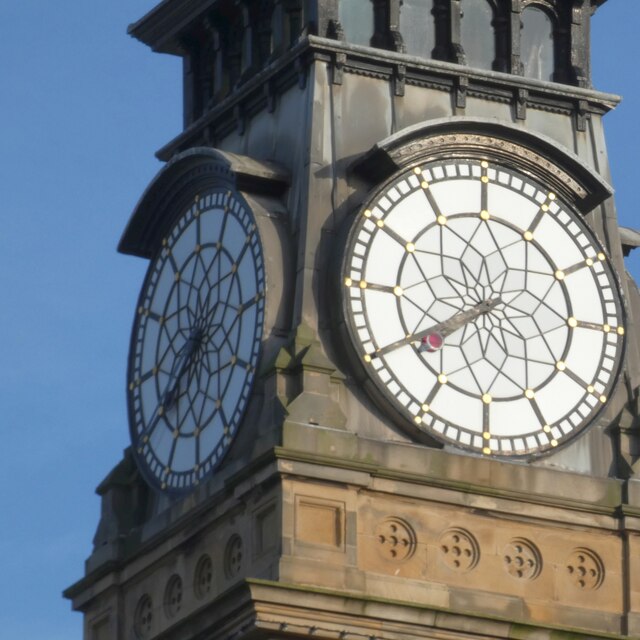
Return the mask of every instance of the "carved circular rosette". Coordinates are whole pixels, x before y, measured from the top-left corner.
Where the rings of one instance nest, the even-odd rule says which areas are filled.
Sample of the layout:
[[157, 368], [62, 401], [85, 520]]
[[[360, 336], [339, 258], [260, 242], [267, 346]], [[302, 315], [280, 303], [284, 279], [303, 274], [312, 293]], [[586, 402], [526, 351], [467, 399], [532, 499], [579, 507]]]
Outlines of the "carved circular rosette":
[[208, 595], [212, 589], [213, 579], [213, 567], [211, 559], [208, 555], [205, 554], [199, 559], [195, 569], [194, 582], [194, 593], [198, 599], [202, 599]]
[[133, 625], [135, 637], [140, 640], [144, 640], [151, 636], [153, 616], [153, 605], [151, 597], [147, 594], [144, 594], [139, 600], [134, 613]]
[[515, 538], [508, 543], [504, 550], [503, 555], [506, 571], [515, 578], [526, 580], [533, 580], [539, 575], [542, 569], [542, 558], [540, 553], [536, 546], [531, 542], [522, 538]]
[[378, 552], [384, 559], [399, 562], [405, 561], [412, 557], [415, 552], [417, 542], [416, 533], [409, 523], [400, 518], [394, 517], [387, 517], [378, 524], [375, 536]]
[[242, 538], [239, 535], [233, 534], [227, 543], [225, 550], [224, 562], [225, 576], [230, 579], [238, 575], [240, 572], [242, 564], [243, 548]]
[[169, 580], [166, 586], [164, 596], [164, 607], [166, 618], [172, 618], [178, 615], [182, 607], [183, 595], [183, 582], [179, 575], [174, 574]]
[[469, 571], [476, 566], [480, 558], [480, 549], [477, 541], [471, 533], [463, 529], [456, 528], [452, 528], [445, 531], [440, 537], [439, 541], [440, 557], [443, 563], [450, 569], [459, 572], [464, 572]]
[[605, 574], [604, 564], [598, 555], [593, 551], [583, 548], [577, 548], [569, 555], [565, 564], [566, 570], [570, 583], [579, 590], [596, 590], [601, 586], [604, 580]]

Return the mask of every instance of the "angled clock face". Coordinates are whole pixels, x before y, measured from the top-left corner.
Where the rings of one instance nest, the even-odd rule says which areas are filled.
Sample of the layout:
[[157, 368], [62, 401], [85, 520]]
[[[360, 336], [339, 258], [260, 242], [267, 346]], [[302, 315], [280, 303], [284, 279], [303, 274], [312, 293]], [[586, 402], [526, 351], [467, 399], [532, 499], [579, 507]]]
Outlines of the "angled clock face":
[[244, 200], [228, 190], [210, 190], [199, 195], [177, 219], [149, 268], [141, 294], [133, 329], [130, 357], [128, 394], [132, 443], [140, 468], [152, 485], [168, 492], [187, 492], [215, 470], [228, 450], [245, 412], [256, 371], [263, 327], [265, 278], [262, 251], [255, 221]]
[[593, 422], [611, 392], [620, 369], [624, 348], [624, 314], [616, 279], [603, 249], [577, 213], [548, 188], [524, 174], [491, 161], [453, 159], [421, 164], [401, 173], [384, 186], [358, 215], [351, 229], [342, 266], [344, 309], [348, 333], [369, 378], [409, 428], [424, 431], [438, 439], [478, 453], [503, 456], [531, 455], [555, 449]]

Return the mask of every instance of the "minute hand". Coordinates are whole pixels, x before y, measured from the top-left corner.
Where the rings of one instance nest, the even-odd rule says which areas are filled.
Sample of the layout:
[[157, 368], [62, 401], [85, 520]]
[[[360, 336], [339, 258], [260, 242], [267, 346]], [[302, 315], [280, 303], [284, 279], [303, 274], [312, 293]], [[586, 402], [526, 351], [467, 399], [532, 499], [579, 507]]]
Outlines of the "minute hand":
[[413, 334], [408, 341], [412, 341], [419, 340], [434, 333], [439, 333], [442, 337], [446, 337], [472, 321], [490, 311], [491, 309], [502, 301], [501, 296], [493, 299], [483, 301], [471, 308], [457, 313], [449, 319], [437, 324], [430, 328]]
[[439, 334], [443, 338], [453, 333], [470, 322], [490, 311], [491, 309], [502, 301], [501, 297], [495, 298], [481, 302], [467, 310], [461, 311], [444, 321], [436, 324], [426, 329], [413, 334], [379, 349], [371, 356], [379, 356], [384, 354], [406, 344], [422, 340], [422, 338], [435, 334]]

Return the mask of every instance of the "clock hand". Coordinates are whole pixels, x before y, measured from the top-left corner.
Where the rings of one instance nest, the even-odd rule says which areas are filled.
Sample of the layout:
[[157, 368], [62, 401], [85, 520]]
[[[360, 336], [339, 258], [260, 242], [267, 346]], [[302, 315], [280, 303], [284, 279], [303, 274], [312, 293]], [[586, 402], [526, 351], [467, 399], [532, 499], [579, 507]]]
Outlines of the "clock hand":
[[444, 321], [436, 324], [424, 330], [415, 333], [409, 336], [378, 349], [371, 357], [376, 357], [384, 354], [406, 344], [414, 343], [418, 341], [425, 345], [426, 350], [435, 351], [442, 347], [445, 337], [453, 333], [475, 319], [487, 313], [503, 300], [499, 295], [498, 297], [480, 302], [469, 309], [461, 311]]
[[178, 353], [176, 360], [174, 361], [167, 385], [161, 399], [161, 405], [164, 410], [167, 410], [173, 406], [177, 399], [177, 393], [180, 380], [190, 365], [194, 353], [201, 342], [202, 334], [202, 329], [195, 329], [191, 334], [183, 346]]

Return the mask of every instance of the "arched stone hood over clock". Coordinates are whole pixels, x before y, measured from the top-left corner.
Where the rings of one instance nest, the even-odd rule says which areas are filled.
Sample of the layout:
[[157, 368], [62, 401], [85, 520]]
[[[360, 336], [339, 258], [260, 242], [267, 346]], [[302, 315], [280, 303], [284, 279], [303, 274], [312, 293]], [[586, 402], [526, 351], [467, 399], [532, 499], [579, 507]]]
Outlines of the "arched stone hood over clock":
[[374, 185], [414, 161], [441, 157], [445, 155], [461, 156], [471, 154], [478, 157], [485, 153], [517, 166], [526, 172], [528, 168], [537, 175], [544, 178], [546, 183], [571, 202], [585, 215], [613, 194], [612, 188], [597, 172], [571, 151], [560, 146], [557, 141], [537, 133], [498, 120], [462, 117], [449, 117], [433, 120], [408, 127], [376, 144], [372, 149], [352, 165], [353, 173]]
[[277, 201], [289, 184], [290, 179], [287, 171], [275, 164], [232, 153], [203, 147], [189, 149], [177, 155], [164, 166], [148, 186], [135, 208], [118, 246], [119, 252], [150, 258], [161, 239], [172, 222], [172, 212], [179, 210], [185, 199], [189, 199], [197, 189], [214, 183], [274, 201], [266, 204], [266, 208], [276, 213], [283, 206]]

